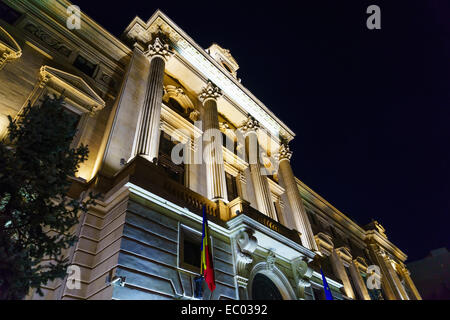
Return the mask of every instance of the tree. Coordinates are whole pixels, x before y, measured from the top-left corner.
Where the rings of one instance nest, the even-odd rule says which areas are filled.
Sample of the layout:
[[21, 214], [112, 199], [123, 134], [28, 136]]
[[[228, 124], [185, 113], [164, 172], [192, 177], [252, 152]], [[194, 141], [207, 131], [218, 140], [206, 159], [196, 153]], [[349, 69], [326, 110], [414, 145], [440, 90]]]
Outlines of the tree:
[[46, 97], [42, 104], [35, 106], [28, 105], [14, 122], [10, 116], [7, 136], [0, 143], [0, 299], [23, 299], [31, 288], [37, 288], [38, 293], [42, 295], [40, 286], [52, 280], [65, 277], [68, 264], [68, 259], [63, 257], [64, 250], [69, 248], [78, 240], [71, 230], [78, 223], [80, 213], [87, 212], [88, 205], [93, 205], [97, 196], [91, 195], [86, 201], [68, 198], [67, 193], [71, 184], [70, 177], [74, 177], [80, 165], [88, 156], [88, 147], [83, 145], [77, 148], [71, 148], [71, 143], [76, 132], [76, 120], [65, 110], [63, 97], [55, 98]]

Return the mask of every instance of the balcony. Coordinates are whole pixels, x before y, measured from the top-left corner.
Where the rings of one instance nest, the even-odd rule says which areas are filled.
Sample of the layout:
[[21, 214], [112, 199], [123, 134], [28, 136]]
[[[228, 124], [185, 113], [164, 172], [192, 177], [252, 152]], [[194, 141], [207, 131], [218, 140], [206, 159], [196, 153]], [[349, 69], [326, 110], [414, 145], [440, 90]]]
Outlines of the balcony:
[[202, 207], [206, 206], [206, 212], [209, 220], [226, 228], [226, 222], [234, 219], [240, 216], [246, 216], [261, 225], [296, 243], [301, 245], [300, 235], [296, 230], [290, 229], [278, 222], [263, 214], [249, 205], [247, 201], [243, 200], [239, 197], [227, 204], [214, 202], [184, 186], [184, 185], [170, 178], [164, 167], [138, 156], [130, 162], [119, 172], [115, 176], [111, 178], [100, 175], [90, 183], [86, 184], [75, 180], [69, 193], [70, 197], [78, 197], [82, 191], [92, 188], [106, 196], [115, 192], [127, 183], [131, 183], [144, 189], [181, 207], [186, 208], [199, 216], [203, 216]]

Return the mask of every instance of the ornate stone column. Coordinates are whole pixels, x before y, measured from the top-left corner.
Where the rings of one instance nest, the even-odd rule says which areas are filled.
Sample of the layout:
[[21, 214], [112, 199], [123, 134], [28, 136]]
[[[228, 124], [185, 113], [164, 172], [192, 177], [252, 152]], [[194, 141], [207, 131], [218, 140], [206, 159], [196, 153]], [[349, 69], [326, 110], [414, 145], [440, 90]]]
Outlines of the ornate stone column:
[[227, 201], [227, 196], [225, 174], [223, 158], [222, 143], [221, 144], [222, 136], [219, 127], [217, 100], [222, 94], [219, 88], [214, 85], [211, 81], [208, 81], [207, 86], [202, 91], [199, 98], [203, 105], [204, 109], [204, 115], [203, 119], [204, 125], [204, 139], [207, 143], [204, 149], [204, 159], [206, 164], [207, 178], [207, 190], [208, 198], [214, 201], [218, 200]]
[[331, 254], [331, 261], [333, 270], [335, 274], [339, 277], [342, 282], [344, 286], [344, 289], [346, 296], [355, 299], [355, 294], [352, 287], [351, 282], [348, 276], [346, 269], [346, 267], [343, 262], [339, 252], [338, 253], [337, 249], [333, 249], [332, 253]]
[[301, 234], [302, 245], [314, 251], [318, 250], [310, 224], [299, 192], [293, 171], [290, 164], [290, 161], [292, 154], [287, 144], [281, 144], [278, 156], [279, 164], [279, 174], [281, 177], [283, 182], [287, 197], [293, 216], [295, 223], [295, 227]]
[[148, 47], [148, 49], [144, 54], [150, 61], [150, 68], [149, 72], [145, 98], [140, 117], [140, 124], [136, 151], [138, 155], [143, 155], [151, 161], [155, 158], [158, 158], [160, 133], [160, 121], [162, 100], [164, 87], [163, 83], [165, 66], [166, 60], [175, 54], [172, 49], [157, 36]]
[[400, 270], [402, 276], [405, 281], [406, 285], [407, 285], [414, 296], [415, 299], [418, 300], [422, 300], [421, 296], [416, 287], [410, 276], [410, 271], [404, 266], [402, 266]]
[[268, 183], [266, 176], [261, 174], [260, 155], [260, 147], [258, 141], [257, 131], [260, 127], [259, 122], [252, 117], [250, 115], [245, 123], [238, 129], [244, 134], [245, 140], [246, 160], [248, 160], [251, 177], [253, 184], [257, 205], [259, 211], [273, 219], [277, 220]]
[[365, 284], [360, 272], [359, 262], [355, 259], [353, 259], [351, 264], [349, 268], [350, 272], [351, 275], [356, 288], [355, 289], [360, 297], [361, 297], [365, 300], [371, 300], [370, 296], [367, 290], [366, 284]]

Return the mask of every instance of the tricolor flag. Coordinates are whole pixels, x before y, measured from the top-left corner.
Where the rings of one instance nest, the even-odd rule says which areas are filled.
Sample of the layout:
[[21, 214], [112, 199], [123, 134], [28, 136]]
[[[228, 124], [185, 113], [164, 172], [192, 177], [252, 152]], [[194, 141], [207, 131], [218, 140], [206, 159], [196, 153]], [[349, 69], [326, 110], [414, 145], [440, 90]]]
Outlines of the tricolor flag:
[[201, 259], [201, 271], [208, 286], [211, 291], [214, 291], [216, 287], [215, 282], [213, 262], [209, 245], [208, 227], [208, 223], [206, 213], [206, 208], [207, 207], [203, 206], [203, 221], [202, 236]]
[[322, 268], [320, 269], [321, 271], [322, 277], [326, 300], [333, 300], [333, 298], [332, 294], [325, 277], [323, 273]]

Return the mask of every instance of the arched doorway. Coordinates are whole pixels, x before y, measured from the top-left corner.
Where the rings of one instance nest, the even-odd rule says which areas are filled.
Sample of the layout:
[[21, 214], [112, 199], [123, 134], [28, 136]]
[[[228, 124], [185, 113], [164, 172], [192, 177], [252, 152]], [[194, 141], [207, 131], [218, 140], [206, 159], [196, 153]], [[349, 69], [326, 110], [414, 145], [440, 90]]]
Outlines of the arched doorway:
[[279, 290], [275, 284], [274, 284], [270, 278], [261, 273], [255, 274], [252, 284], [252, 300], [284, 300]]

